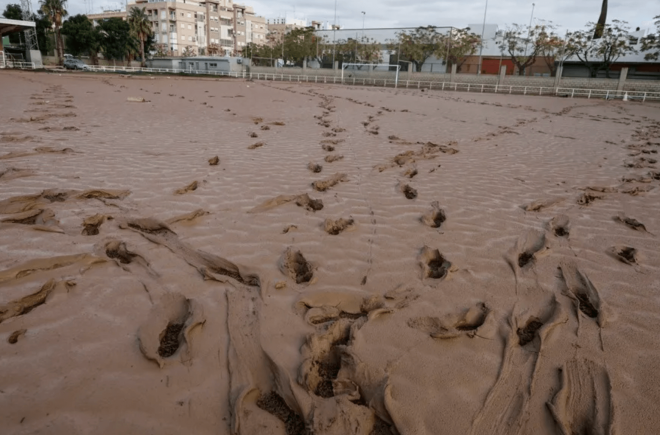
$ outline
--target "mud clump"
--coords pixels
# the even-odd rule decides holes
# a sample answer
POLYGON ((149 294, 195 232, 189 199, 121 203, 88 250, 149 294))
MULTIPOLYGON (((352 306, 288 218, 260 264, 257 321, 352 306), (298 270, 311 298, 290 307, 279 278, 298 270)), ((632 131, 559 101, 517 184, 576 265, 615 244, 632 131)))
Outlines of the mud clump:
POLYGON ((175 323, 177 324, 170 323, 162 334, 160 341, 160 345, 158 349, 158 353, 162 358, 166 358, 170 357, 174 355, 178 349, 180 345, 180 335, 183 328, 185 324, 179 323, 175 323))
POLYGON ((354 219, 345 219, 341 218, 337 220, 326 219, 324 223, 324 228, 327 233, 333 235, 337 235, 346 230, 354 226, 354 219))
POLYGON ((217 156, 214 157, 208 160, 210 166, 215 166, 219 164, 219 157, 217 156))
POLYGON ((262 142, 258 142, 254 144, 247 147, 247 149, 251 150, 259 148, 264 146, 264 143, 262 142))
POLYGON ((322 144, 322 149, 325 151, 329 152, 333 152, 335 149, 335 147, 331 145, 324 144, 323 146, 322 144))
POLYGON ((313 276, 313 271, 312 267, 308 262, 300 251, 295 251, 289 247, 282 256, 279 267, 281 272, 285 275, 296 281, 298 284, 310 282, 313 276))

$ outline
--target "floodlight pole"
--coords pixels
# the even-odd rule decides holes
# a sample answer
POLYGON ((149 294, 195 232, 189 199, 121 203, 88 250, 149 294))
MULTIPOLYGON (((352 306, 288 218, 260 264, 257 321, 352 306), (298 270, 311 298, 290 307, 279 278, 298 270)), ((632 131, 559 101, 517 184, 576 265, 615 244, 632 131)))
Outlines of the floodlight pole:
POLYGON ((481 74, 482 64, 482 57, 484 38, 486 19, 487 14, 488 0, 486 0, 482 30, 480 45, 479 60, 478 69, 477 74, 480 75, 481 74))

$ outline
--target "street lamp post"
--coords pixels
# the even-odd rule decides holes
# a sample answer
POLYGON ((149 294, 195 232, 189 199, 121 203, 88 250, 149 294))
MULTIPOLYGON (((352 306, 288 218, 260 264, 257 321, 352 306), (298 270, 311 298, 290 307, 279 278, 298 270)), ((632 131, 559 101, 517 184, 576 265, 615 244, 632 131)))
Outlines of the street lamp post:
POLYGON ((488 0, 486 0, 482 30, 480 45, 479 60, 478 69, 477 74, 480 75, 481 74, 482 64, 482 57, 484 38, 485 27, 486 21, 488 2, 488 0))
POLYGON ((333 70, 335 67, 336 45, 336 31, 337 11, 337 0, 335 0, 335 9, 334 13, 333 32, 333 70))

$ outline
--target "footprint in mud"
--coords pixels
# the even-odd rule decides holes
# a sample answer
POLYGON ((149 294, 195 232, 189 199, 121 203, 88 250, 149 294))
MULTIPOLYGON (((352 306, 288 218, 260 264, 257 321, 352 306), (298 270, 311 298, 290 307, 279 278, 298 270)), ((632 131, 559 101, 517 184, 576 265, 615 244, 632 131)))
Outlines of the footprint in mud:
POLYGON ((570 222, 568 216, 564 215, 556 215, 549 223, 549 227, 555 236, 560 237, 564 237, 568 238, 570 234, 570 222))
POLYGON ((625 246, 614 246, 609 248, 607 252, 613 257, 618 260, 626 264, 630 265, 634 265, 638 264, 637 256, 638 254, 638 250, 634 248, 625 246))
MULTIPOLYGON (((97 199, 102 200, 106 199, 117 200, 122 200, 126 197, 131 193, 129 190, 100 190, 91 190, 85 191, 76 198, 83 199, 97 199)), ((67 197, 67 193, 55 193, 44 197, 52 202, 63 202, 67 197)))
POLYGON ((248 213, 257 213, 266 211, 276 207, 294 201, 297 206, 305 208, 306 210, 314 212, 323 209, 323 201, 310 198, 308 194, 304 194, 296 195, 281 195, 266 201, 248 211, 248 213))
POLYGON ((180 222, 191 222, 200 217, 205 216, 211 213, 207 211, 202 209, 198 209, 188 213, 184 214, 175 216, 165 221, 167 225, 171 225, 180 222))
POLYGON ((322 144, 322 149, 325 151, 329 152, 333 152, 335 149, 335 147, 331 145, 324 144, 323 146, 322 144))
POLYGON ((31 311, 37 307, 45 303, 47 298, 55 288, 57 283, 54 279, 51 279, 42 286, 39 291, 17 300, 11 301, 6 304, 0 306, 0 323, 10 318, 29 313, 31 311))
POLYGON ((605 197, 602 195, 597 195, 592 193, 586 192, 585 192, 578 198, 577 202, 578 204, 583 206, 587 206, 594 202, 594 201, 599 199, 603 199, 605 197))
POLYGON ((8 337, 7 342, 10 344, 15 344, 18 342, 19 338, 23 337, 27 331, 27 329, 21 329, 16 331, 15 331, 8 337))
POLYGON ((613 219, 618 222, 622 223, 630 228, 634 230, 643 232, 647 232, 645 225, 633 218, 625 217, 627 216, 620 214, 622 215, 615 216, 613 219))
POLYGON ((315 173, 319 173, 321 172, 323 168, 321 165, 311 162, 308 164, 308 168, 311 172, 315 173))
POLYGON ((313 276, 313 266, 308 262, 300 251, 295 251, 289 246, 283 254, 279 262, 279 268, 282 273, 292 279, 298 284, 311 282, 313 276))
POLYGON ((254 132, 252 132, 247 135, 252 138, 257 138, 258 136, 258 134, 254 132))
POLYGON ((175 191, 175 194, 180 195, 182 195, 189 192, 197 190, 198 186, 198 182, 197 181, 193 181, 193 182, 186 186, 175 191))
POLYGON ((257 406, 267 412, 281 420, 285 425, 285 431, 287 435, 309 435, 310 433, 307 429, 304 421, 302 417, 291 409, 280 395, 273 391, 271 393, 263 395, 257 400, 257 406))
POLYGON ((283 229, 282 233, 285 234, 286 234, 294 230, 296 230, 298 229, 297 225, 289 225, 283 229))
POLYGON ((341 182, 347 181, 347 175, 342 173, 337 173, 331 177, 327 178, 328 179, 314 181, 311 186, 316 190, 320 192, 325 191, 341 182))
POLYGON ((347 230, 354 229, 355 227, 355 223, 353 219, 345 219, 341 218, 337 220, 334 220, 327 218, 324 223, 324 230, 329 234, 333 235, 337 235, 347 230))
POLYGON ((424 214, 420 218, 421 222, 428 226, 432 228, 440 228, 442 224, 446 221, 446 215, 444 210, 440 209, 439 204, 437 201, 431 203, 431 210, 424 214))
POLYGON ((416 168, 412 168, 405 171, 403 175, 408 178, 411 179, 418 175, 418 171, 416 168))
POLYGON ((432 249, 427 246, 424 246, 421 251, 420 256, 420 262, 423 272, 423 277, 426 278, 441 280, 445 278, 452 269, 452 264, 442 255, 438 249, 432 249))
POLYGON ((564 293, 575 302, 576 308, 589 318, 595 319, 600 327, 605 326, 605 321, 602 304, 598 291, 585 274, 579 270, 575 263, 562 261, 559 266, 566 286, 564 293))
POLYGON ((31 176, 36 174, 36 172, 32 170, 26 169, 22 169, 10 167, 4 170, 0 171, 0 181, 7 181, 19 178, 31 176))
POLYGON ((524 327, 517 329, 517 334, 519 338, 519 345, 524 346, 533 341, 537 335, 538 331, 543 325, 540 319, 536 317, 531 317, 527 322, 524 327))
POLYGON ((116 260, 122 264, 131 264, 135 258, 139 257, 139 255, 133 252, 128 250, 124 242, 116 241, 110 241, 105 246, 105 252, 108 257, 116 260))
POLYGON ((270 129, 270 127, 266 125, 263 125, 259 128, 263 131, 269 131, 270 129))
POLYGON ((554 199, 537 200, 523 206, 524 211, 532 211, 537 212, 542 210, 553 206, 563 201, 563 199, 557 198, 552 198, 554 199))
POLYGON ((527 266, 533 263, 540 254, 547 250, 545 233, 541 231, 533 229, 527 231, 524 237, 519 238, 513 248, 507 253, 506 260, 514 270, 523 269, 527 266))
POLYGON ((615 407, 612 401, 612 384, 606 368, 594 362, 584 359, 574 359, 565 363, 560 370, 561 378, 561 388, 547 405, 549 410, 559 429, 564 434, 610 434, 614 432, 614 411, 615 407))
POLYGON ((328 163, 330 163, 341 160, 345 157, 342 155, 329 155, 324 158, 324 160, 328 163))
POLYGON ((265 144, 262 142, 258 142, 254 144, 247 147, 247 149, 251 150, 259 148, 264 146, 265 144))
POLYGON ((98 235, 99 233, 99 227, 105 222, 106 218, 110 219, 112 218, 101 214, 98 214, 88 217, 83 220, 83 227, 82 234, 87 236, 98 235))
POLYGON ((464 335, 470 338, 477 336, 482 336, 486 337, 491 335, 490 325, 486 328, 488 331, 479 331, 486 324, 486 320, 490 317, 491 311, 485 304, 480 302, 459 315, 449 315, 442 319, 435 317, 419 317, 409 319, 407 323, 409 327, 428 333, 432 338, 443 339, 453 339, 464 335), (479 333, 484 332, 484 334, 479 333))
POLYGON ((416 199, 418 195, 417 190, 406 184, 400 186, 401 191, 407 199, 411 200, 416 199))
POLYGON ((210 166, 215 166, 219 164, 219 157, 217 156, 214 157, 208 160, 210 166))
POLYGON ((323 209, 323 204, 322 200, 318 199, 318 200, 310 198, 308 194, 305 194, 298 196, 295 202, 299 207, 303 207, 309 211, 314 211, 312 212, 318 211, 323 209))
POLYGON ((204 324, 206 320, 201 304, 178 293, 167 293, 153 306, 146 322, 138 329, 138 338, 140 350, 147 359, 152 360, 158 364, 160 368, 164 367, 168 359, 179 353, 183 364, 189 365, 194 357, 192 343, 194 331, 204 324))

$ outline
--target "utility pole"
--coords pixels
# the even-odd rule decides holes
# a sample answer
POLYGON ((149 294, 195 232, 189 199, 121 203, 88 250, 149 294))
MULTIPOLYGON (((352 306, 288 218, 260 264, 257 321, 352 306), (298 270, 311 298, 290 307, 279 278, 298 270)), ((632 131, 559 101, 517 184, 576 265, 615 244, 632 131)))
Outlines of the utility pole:
POLYGON ((479 61, 477 74, 479 75, 481 74, 482 66, 482 56, 484 40, 484 36, 486 20, 488 3, 488 0, 486 0, 482 30, 480 44, 479 61))
POLYGON ((535 3, 532 3, 532 10, 530 18, 530 22, 528 28, 528 37, 526 43, 524 56, 526 57, 527 55, 528 44, 529 44, 531 32, 531 27, 533 19, 535 6, 535 3))

